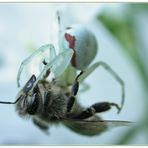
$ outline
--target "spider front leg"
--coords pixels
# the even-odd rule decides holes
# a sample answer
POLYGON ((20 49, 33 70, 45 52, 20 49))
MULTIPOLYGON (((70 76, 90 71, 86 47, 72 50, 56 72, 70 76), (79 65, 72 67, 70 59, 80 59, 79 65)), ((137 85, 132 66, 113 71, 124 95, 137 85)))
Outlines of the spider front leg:
POLYGON ((120 112, 124 104, 125 98, 125 91, 124 82, 116 72, 106 63, 102 61, 98 62, 97 62, 91 66, 87 69, 86 68, 85 73, 82 73, 84 74, 80 76, 79 81, 81 82, 85 80, 86 78, 87 77, 97 68, 101 66, 111 74, 116 81, 120 84, 121 88, 121 104, 119 112, 120 112))
POLYGON ((53 45, 51 44, 47 44, 42 46, 33 53, 21 63, 20 67, 18 71, 17 78, 17 86, 20 87, 20 77, 23 70, 26 65, 29 64, 34 57, 47 50, 49 50, 49 61, 51 61, 56 55, 56 53, 53 45))
POLYGON ((67 68, 69 64, 73 54, 73 50, 69 49, 59 54, 48 63, 44 63, 45 66, 44 66, 43 70, 42 70, 37 78, 36 83, 35 81, 34 87, 38 82, 38 81, 47 77, 50 72, 52 72, 53 73, 55 78, 59 77, 66 69, 67 68))

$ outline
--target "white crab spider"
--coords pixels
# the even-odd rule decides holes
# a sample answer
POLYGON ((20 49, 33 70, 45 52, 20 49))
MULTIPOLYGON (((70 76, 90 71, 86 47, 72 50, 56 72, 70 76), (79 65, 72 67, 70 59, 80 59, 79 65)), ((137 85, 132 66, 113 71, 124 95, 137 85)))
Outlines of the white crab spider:
POLYGON ((42 46, 31 55, 23 61, 19 69, 17 77, 17 84, 19 88, 20 86, 20 77, 23 69, 33 58, 34 57, 44 51, 49 50, 50 55, 48 58, 48 63, 44 67, 37 79, 34 85, 35 86, 38 82, 45 74, 49 69, 54 73, 54 76, 59 78, 59 84, 66 87, 68 85, 73 83, 76 76, 77 69, 78 70, 85 71, 79 78, 79 82, 81 82, 91 73, 97 68, 100 66, 104 67, 119 83, 121 86, 122 95, 121 106, 119 110, 119 113, 123 107, 125 95, 124 84, 123 80, 115 73, 109 65, 104 62, 101 61, 94 64, 90 66, 89 65, 93 60, 97 54, 98 46, 96 39, 96 37, 87 29, 83 26, 81 25, 73 25, 69 27, 66 27, 66 29, 62 29, 62 26, 60 14, 58 11, 57 16, 59 24, 59 47, 60 51, 56 56, 56 53, 53 45, 51 44, 47 44, 42 46))

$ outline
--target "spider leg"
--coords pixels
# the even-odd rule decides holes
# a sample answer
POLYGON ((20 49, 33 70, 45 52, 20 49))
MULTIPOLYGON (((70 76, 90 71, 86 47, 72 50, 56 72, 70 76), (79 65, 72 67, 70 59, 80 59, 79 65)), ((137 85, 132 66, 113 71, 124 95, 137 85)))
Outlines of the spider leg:
POLYGON ((63 27, 62 22, 62 14, 61 10, 59 10, 56 12, 58 24, 59 34, 60 35, 62 31, 63 27))
POLYGON ((49 50, 49 60, 52 60, 56 55, 55 49, 54 48, 52 44, 47 44, 42 46, 33 53, 22 62, 19 68, 17 76, 17 86, 20 87, 20 77, 23 70, 26 65, 31 62, 31 61, 34 57, 38 55, 42 52, 47 51, 45 50, 49 50))
POLYGON ((98 62, 97 62, 91 66, 87 69, 85 71, 80 77, 79 80, 81 82, 85 80, 90 74, 91 73, 97 68, 101 66, 112 75, 115 80, 121 85, 121 105, 120 109, 119 113, 120 112, 124 104, 125 98, 125 89, 124 82, 116 72, 106 63, 102 61, 98 62))
POLYGON ((56 13, 58 24, 58 39, 59 49, 59 53, 63 51, 62 44, 61 43, 62 35, 62 31, 64 27, 63 25, 62 16, 62 10, 58 10, 56 13))
POLYGON ((61 74, 65 71, 69 64, 72 56, 73 54, 73 50, 67 50, 61 53, 56 56, 55 57, 55 58, 48 63, 44 63, 45 65, 43 69, 40 73, 38 77, 37 78, 36 82, 34 83, 34 87, 38 82, 38 81, 44 78, 46 78, 47 75, 45 74, 52 72, 53 72, 53 73, 55 77, 56 78, 60 76, 61 76, 61 74))
POLYGON ((79 90, 80 93, 88 91, 90 89, 90 85, 87 83, 86 82, 82 82, 81 86, 83 87, 79 90))

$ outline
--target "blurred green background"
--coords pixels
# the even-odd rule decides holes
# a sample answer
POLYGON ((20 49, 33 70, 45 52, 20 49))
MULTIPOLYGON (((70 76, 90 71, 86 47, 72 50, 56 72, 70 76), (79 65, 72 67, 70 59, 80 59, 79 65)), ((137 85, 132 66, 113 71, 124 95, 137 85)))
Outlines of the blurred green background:
MULTIPOLYGON (((121 76, 125 83, 126 89, 126 98, 125 105, 121 114, 117 115, 114 109, 109 112, 103 113, 101 115, 104 119, 123 120, 128 120, 136 123, 131 127, 115 128, 102 134, 102 135, 94 137, 84 137, 76 134, 65 128, 61 125, 58 127, 54 126, 50 128, 50 135, 48 136, 43 133, 34 126, 30 120, 21 119, 15 112, 14 106, 0 105, 0 144, 82 144, 86 145, 103 144, 111 145, 116 144, 134 145, 141 144, 148 144, 148 72, 148 68, 147 64, 148 60, 148 3, 68 3, 70 4, 64 3, 45 3, 47 4, 39 3, 13 3, 0 3, 0 85, 0 100, 14 100, 16 95, 19 90, 16 86, 16 79, 17 71, 20 65, 21 61, 42 45, 48 43, 53 43, 58 52, 57 38, 58 34, 57 21, 55 15, 57 9, 62 9, 63 13, 62 17, 63 25, 68 26, 77 23, 83 24, 91 30, 96 35, 99 45, 99 51, 94 61, 95 62, 101 60, 106 62, 121 76), (61 135, 67 135, 66 137, 61 135)), ((86 80, 90 85, 91 90, 79 95, 79 102, 85 106, 89 106, 95 102, 102 101, 105 97, 107 102, 108 101, 120 102, 120 86, 101 68, 97 70, 86 80)), ((21 83, 25 83, 30 74, 38 69, 34 62, 33 68, 31 65, 25 72, 27 73, 26 79, 24 78, 21 83)))
MULTIPOLYGON (((124 54, 128 57, 130 61, 132 61, 133 66, 138 74, 141 80, 143 90, 144 98, 140 98, 145 102, 145 106, 143 110, 143 115, 141 116, 141 120, 135 127, 131 128, 128 132, 123 135, 119 141, 117 141, 117 144, 127 144, 139 134, 139 133, 144 132, 148 136, 148 121, 147 117, 148 111, 148 65, 148 54, 147 37, 147 26, 146 28, 148 21, 148 3, 134 4, 130 3, 132 4, 124 4, 124 5, 121 9, 119 8, 115 9, 110 7, 112 9, 105 9, 98 15, 98 19, 106 28, 119 43, 122 47, 121 49, 123 53, 124 54)), ((148 143, 148 137, 147 138, 146 137, 148 143)), ((138 110, 138 105, 137 108, 138 110)))

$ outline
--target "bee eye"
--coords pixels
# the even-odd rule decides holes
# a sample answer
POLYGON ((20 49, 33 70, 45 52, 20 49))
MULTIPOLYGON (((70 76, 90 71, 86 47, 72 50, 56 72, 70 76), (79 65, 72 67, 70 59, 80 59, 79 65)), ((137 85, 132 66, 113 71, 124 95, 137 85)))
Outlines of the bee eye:
POLYGON ((31 115, 35 114, 37 112, 39 105, 39 99, 36 93, 34 94, 33 95, 27 104, 27 112, 31 115))
POLYGON ((26 84, 24 88, 23 89, 24 92, 27 93, 30 91, 33 86, 34 82, 35 84, 36 79, 35 75, 32 75, 28 82, 26 84))

